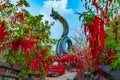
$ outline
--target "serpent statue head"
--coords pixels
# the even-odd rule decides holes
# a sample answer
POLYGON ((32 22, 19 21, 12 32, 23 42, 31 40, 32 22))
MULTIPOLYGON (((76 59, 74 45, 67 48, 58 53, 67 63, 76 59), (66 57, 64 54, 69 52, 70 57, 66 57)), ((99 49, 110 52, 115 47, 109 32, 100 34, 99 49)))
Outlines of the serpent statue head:
POLYGON ((60 16, 58 12, 54 10, 54 9, 53 7, 50 15, 53 19, 57 20, 59 17, 60 16))

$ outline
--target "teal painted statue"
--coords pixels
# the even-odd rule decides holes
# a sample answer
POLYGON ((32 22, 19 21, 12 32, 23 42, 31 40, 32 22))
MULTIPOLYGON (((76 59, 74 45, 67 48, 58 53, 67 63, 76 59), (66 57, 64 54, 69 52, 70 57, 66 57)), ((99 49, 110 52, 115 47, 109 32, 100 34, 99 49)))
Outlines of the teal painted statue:
POLYGON ((69 37, 67 36, 69 32, 69 26, 66 20, 56 11, 52 7, 52 12, 50 16, 55 20, 59 20, 62 24, 63 25, 63 33, 62 33, 62 36, 61 36, 59 41, 56 47, 56 53, 58 55, 68 54, 73 49, 72 43, 69 37), (66 45, 66 44, 68 44, 66 45), (68 46, 67 46, 68 45, 68 46))

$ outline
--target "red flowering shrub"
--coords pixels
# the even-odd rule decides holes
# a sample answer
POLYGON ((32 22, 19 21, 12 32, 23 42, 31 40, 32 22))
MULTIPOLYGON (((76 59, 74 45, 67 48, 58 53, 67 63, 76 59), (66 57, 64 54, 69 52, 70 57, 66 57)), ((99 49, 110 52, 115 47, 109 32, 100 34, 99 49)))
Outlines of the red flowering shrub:
MULTIPOLYGON (((83 17, 83 22, 85 35, 89 44, 89 47, 90 51, 88 52, 89 54, 86 59, 89 61, 88 64, 90 70, 98 70, 98 66, 103 65, 108 65, 113 66, 111 67, 117 70, 115 71, 120 71, 117 69, 120 69, 119 52, 120 48, 119 44, 120 46, 119 39, 120 41, 119 31, 120 33, 119 26, 120 25, 119 22, 120 21, 119 14, 119 10, 120 8, 117 6, 120 6, 120 1, 114 0, 85 0, 85 7, 87 11, 88 12, 83 12, 80 16, 80 18, 83 17)), ((95 73, 96 74, 99 76, 101 75, 102 74, 105 78, 110 79, 111 79, 108 75, 108 74, 112 74, 110 73, 105 74, 103 73, 98 74, 100 73, 95 73), (106 75, 108 76, 107 77, 104 76, 106 75)), ((100 77, 96 78, 98 79, 102 79, 102 80, 104 79, 100 77)), ((104 71, 107 69, 103 70, 104 71)), ((115 77, 117 77, 116 75, 115 77)))
POLYGON ((4 27, 5 29, 4 25, 5 26, 3 22, 0 22, 0 42, 3 42, 4 40, 4 38, 6 34, 4 27))
POLYGON ((50 28, 51 26, 48 21, 44 21, 43 23, 42 19, 43 15, 40 14, 35 16, 31 15, 27 10, 21 8, 22 6, 29 7, 29 5, 26 0, 22 1, 23 0, 18 1, 16 5, 12 4, 10 1, 6 0, 1 0, 3 1, 0 1, 0 22, 0 53, 3 53, 4 60, 6 60, 6 62, 11 63, 9 64, 20 66, 18 67, 22 68, 22 75, 28 74, 33 72, 37 72, 40 73, 44 67, 46 65, 43 65, 44 61, 47 62, 52 63, 52 59, 49 58, 50 55, 52 50, 50 46, 56 42, 56 40, 50 38, 50 28))

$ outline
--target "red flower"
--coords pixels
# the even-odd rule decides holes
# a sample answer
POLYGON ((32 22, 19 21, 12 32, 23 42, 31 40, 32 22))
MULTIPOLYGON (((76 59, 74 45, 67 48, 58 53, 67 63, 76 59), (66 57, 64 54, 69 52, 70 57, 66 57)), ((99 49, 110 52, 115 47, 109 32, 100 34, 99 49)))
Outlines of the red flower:
POLYGON ((3 42, 4 40, 5 35, 6 37, 6 32, 4 32, 4 23, 0 23, 0 41, 3 42))
POLYGON ((35 71, 41 70, 43 66, 40 64, 41 61, 42 63, 41 58, 40 56, 36 56, 35 59, 30 61, 30 69, 34 70, 35 71))
POLYGON ((21 43, 21 48, 26 54, 27 56, 30 52, 30 49, 31 51, 34 47, 34 42, 30 40, 22 40, 21 43))
POLYGON ((96 16, 95 16, 92 22, 92 23, 87 24, 85 23, 84 29, 85 27, 85 32, 89 33, 88 34, 87 36, 89 36, 89 38, 87 38, 89 42, 89 45, 91 49, 92 61, 94 67, 97 68, 99 63, 98 62, 98 58, 100 51, 104 49, 104 41, 105 37, 104 30, 104 21, 100 18, 96 16))
POLYGON ((16 24, 17 20, 17 17, 14 17, 13 23, 16 24))
POLYGON ((20 21, 22 24, 23 27, 24 25, 24 15, 21 11, 20 16, 20 21))
POLYGON ((22 40, 18 39, 20 40, 14 39, 12 43, 12 47, 13 51, 17 51, 20 45, 21 41, 22 40))
POLYGON ((47 50, 42 50, 41 52, 42 56, 45 56, 47 54, 47 50))
POLYGON ((39 69, 38 65, 38 61, 34 60, 30 61, 30 69, 35 70, 33 71, 37 71, 39 69))
POLYGON ((2 49, 2 53, 4 53, 4 51, 6 48, 5 44, 3 44, 2 49))

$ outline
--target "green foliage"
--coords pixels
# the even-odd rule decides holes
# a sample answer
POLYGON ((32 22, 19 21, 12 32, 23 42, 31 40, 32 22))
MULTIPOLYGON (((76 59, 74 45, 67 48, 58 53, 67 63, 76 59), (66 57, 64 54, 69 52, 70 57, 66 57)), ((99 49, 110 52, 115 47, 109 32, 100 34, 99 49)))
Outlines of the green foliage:
POLYGON ((107 27, 105 31, 106 35, 105 44, 106 49, 119 50, 120 50, 120 40, 119 42, 120 38, 120 34, 119 36, 120 30, 119 28, 118 31, 118 43, 116 43, 115 37, 114 28, 112 27, 108 28, 107 27))
POLYGON ((119 51, 116 55, 117 60, 116 60, 112 63, 112 67, 115 69, 120 69, 120 53, 119 51))
POLYGON ((25 0, 19 0, 18 4, 19 6, 23 6, 24 5, 26 7, 30 7, 29 3, 25 0))
MULTIPOLYGON (((82 17, 83 18, 85 18, 81 21, 84 23, 87 23, 85 22, 90 23, 91 23, 93 19, 95 16, 95 14, 93 10, 91 9, 90 8, 87 12, 83 12, 82 15, 80 12, 79 16, 80 14, 79 19, 80 21, 82 17)), ((78 14, 78 13, 77 12, 77 14, 78 14)))

